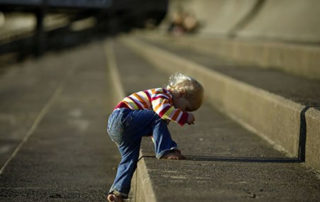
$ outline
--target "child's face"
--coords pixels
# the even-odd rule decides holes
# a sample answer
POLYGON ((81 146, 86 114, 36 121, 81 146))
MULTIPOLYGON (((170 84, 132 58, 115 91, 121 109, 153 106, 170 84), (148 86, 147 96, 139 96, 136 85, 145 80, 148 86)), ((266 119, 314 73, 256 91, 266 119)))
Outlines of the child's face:
POLYGON ((193 111, 192 105, 190 103, 185 97, 177 97, 177 98, 173 100, 173 105, 174 103, 175 108, 178 108, 184 111, 193 111))

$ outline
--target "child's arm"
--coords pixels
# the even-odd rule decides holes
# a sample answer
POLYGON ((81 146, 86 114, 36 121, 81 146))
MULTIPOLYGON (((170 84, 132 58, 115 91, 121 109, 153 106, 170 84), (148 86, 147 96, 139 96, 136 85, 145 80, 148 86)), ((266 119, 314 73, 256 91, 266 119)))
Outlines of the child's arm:
MULTIPOLYGON (((169 106, 165 108, 159 113, 158 114, 162 119, 167 119, 171 121, 173 121, 177 123, 182 126, 188 121, 189 113, 187 112, 185 112, 179 109, 177 109, 173 106, 169 105, 171 106, 169 106)), ((157 113, 157 111, 155 112, 157 113)))
POLYGON ((163 119, 167 119, 175 122, 182 126, 186 123, 187 123, 188 119, 190 113, 182 111, 183 110, 177 109, 173 106, 171 104, 168 99, 167 99, 164 97, 157 97, 157 99, 154 99, 152 102, 152 107, 155 112, 163 119))

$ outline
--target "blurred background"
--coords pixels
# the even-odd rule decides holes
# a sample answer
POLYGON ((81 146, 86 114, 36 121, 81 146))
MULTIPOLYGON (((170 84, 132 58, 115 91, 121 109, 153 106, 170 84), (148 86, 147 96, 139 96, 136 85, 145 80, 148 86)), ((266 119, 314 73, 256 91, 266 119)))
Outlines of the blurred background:
POLYGON ((297 0, 243 0, 239 1, 229 0, 98 0, 0 0, 0 66, 20 61, 29 56, 39 56, 49 50, 57 50, 83 43, 108 36, 113 36, 120 33, 126 33, 136 29, 155 29, 163 33, 167 33, 177 36, 194 34, 207 37, 250 40, 285 42, 305 45, 318 46, 320 41, 320 20, 319 16, 320 4, 318 0, 301 1, 297 0))
POLYGON ((0 66, 10 63, 20 61, 29 56, 39 56, 49 50, 57 50, 98 39, 124 32, 128 32, 134 28, 143 28, 158 25, 167 13, 168 0, 119 0, 115 1, 111 0, 15 0, 0 0, 0 66))
MULTIPOLYGON (((209 166, 196 167, 198 163, 184 162, 190 171, 197 171, 201 179, 207 180, 207 184, 193 184, 193 174, 184 178, 171 178, 183 182, 175 196, 183 201, 187 192, 196 197, 206 197, 219 196, 228 189, 235 200, 260 197, 268 201, 276 199, 311 201, 319 198, 319 180, 311 177, 299 167, 301 162, 320 171, 320 46, 320 0, 0 0, 0 201, 45 201, 61 198, 77 201, 105 201, 104 193, 113 181, 119 157, 116 147, 106 136, 106 116, 123 96, 142 88, 160 87, 174 71, 188 71, 202 82, 206 89, 208 104, 196 115, 200 120, 193 130, 186 129, 176 136, 183 149, 193 155, 213 157, 222 155, 222 160, 198 158, 200 164, 209 166), (239 171, 225 172, 225 163, 236 169, 241 162, 246 165, 239 171), (226 180, 213 180, 217 176, 226 176, 226 180), (213 170, 210 161, 221 168, 213 170), (264 138, 266 143, 257 138, 253 133, 264 138), (278 151, 287 153, 290 159, 278 151), (267 162, 272 162, 267 169, 267 162), (265 167, 268 172, 261 172, 265 167), (250 184, 248 189, 242 188, 250 184)), ((159 181, 167 190, 168 175, 167 171, 159 181)), ((163 172, 169 169, 161 167, 163 172)))

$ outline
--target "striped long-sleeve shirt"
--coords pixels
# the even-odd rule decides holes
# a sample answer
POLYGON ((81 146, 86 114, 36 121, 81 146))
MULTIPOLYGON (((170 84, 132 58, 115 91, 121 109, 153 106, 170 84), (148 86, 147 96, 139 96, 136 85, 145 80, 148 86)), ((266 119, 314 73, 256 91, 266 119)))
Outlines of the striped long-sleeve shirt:
POLYGON ((187 122, 188 113, 174 107, 173 104, 172 94, 167 90, 163 88, 154 88, 156 89, 151 89, 137 92, 130 95, 124 98, 114 109, 121 108, 128 108, 134 110, 140 110, 147 109, 152 110, 156 113, 163 119, 170 120, 174 121, 182 126, 187 122))

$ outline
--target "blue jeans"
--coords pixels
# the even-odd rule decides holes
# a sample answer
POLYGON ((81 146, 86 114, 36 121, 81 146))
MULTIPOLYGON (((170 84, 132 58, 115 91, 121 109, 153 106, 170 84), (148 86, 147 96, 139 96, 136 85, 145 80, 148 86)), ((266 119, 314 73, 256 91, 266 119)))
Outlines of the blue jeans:
POLYGON ((121 159, 114 182, 110 189, 109 193, 116 193, 121 194, 126 199, 130 190, 131 179, 136 168, 139 155, 139 152, 142 136, 153 136, 155 152, 157 158, 161 158, 164 154, 173 149, 177 149, 177 145, 171 138, 171 136, 167 126, 167 122, 159 117, 153 110, 132 110, 124 108, 120 108, 113 111, 108 120, 108 126, 107 131, 112 141, 114 141, 117 145, 121 155, 121 159))

